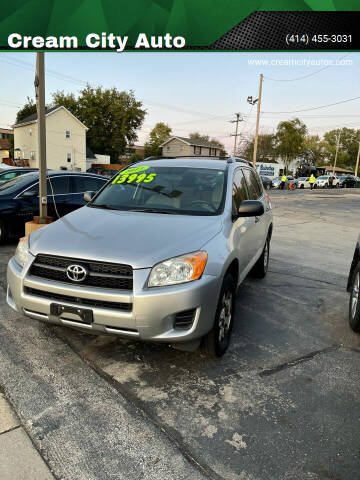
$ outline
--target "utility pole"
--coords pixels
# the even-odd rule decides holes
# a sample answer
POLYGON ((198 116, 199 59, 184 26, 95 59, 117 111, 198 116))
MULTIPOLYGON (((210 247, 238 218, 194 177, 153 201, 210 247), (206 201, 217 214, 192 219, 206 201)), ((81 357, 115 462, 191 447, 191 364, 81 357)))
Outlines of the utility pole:
POLYGON ((234 141, 234 145, 233 156, 236 156, 237 138, 239 134, 238 135, 238 130, 239 122, 244 120, 240 117, 240 113, 236 113, 236 120, 233 120, 229 122, 232 123, 236 123, 236 129, 235 134, 231 134, 230 136, 234 136, 235 137, 234 141))
POLYGON ((263 74, 260 74, 259 89, 259 94, 257 102, 257 114, 256 127, 254 143, 253 160, 253 166, 255 169, 256 165, 257 150, 258 142, 259 126, 261 107, 262 88, 263 78, 263 74))
POLYGON ((355 174, 355 178, 359 177, 358 176, 359 159, 360 157, 360 141, 358 142, 359 144, 356 163, 355 174))
POLYGON ((339 147, 340 137, 340 133, 338 133, 336 137, 336 147, 334 163, 333 170, 333 176, 335 175, 335 171, 337 159, 339 147))
POLYGON ((47 173, 46 158, 46 137, 45 114, 45 79, 44 56, 44 52, 37 52, 36 63, 36 72, 34 86, 35 84, 36 102, 37 111, 38 141, 39 167, 39 219, 38 223, 41 224, 47 223, 47 200, 46 177, 47 173))

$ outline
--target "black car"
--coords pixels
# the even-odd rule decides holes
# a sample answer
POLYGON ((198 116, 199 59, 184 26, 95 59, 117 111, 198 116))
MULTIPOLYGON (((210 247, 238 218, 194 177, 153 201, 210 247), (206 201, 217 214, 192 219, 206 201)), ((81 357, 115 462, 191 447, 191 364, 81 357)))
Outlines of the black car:
POLYGON ((261 180, 265 189, 268 190, 273 187, 272 181, 269 177, 260 175, 261 180))
POLYGON ((7 182, 19 176, 32 172, 36 171, 39 169, 24 167, 13 167, 11 168, 4 168, 0 169, 0 184, 6 183, 7 182))
POLYGON ((352 175, 348 175, 344 176, 340 176, 338 177, 340 181, 339 184, 340 187, 347 188, 355 188, 356 184, 356 180, 354 176, 352 175))
MULTIPOLYGON (((4 184, 0 185, 0 242, 8 237, 15 236, 19 237, 24 235, 24 226, 26 222, 33 220, 34 215, 39 215, 39 177, 38 172, 33 172, 17 177, 4 184)), ((47 188, 47 197, 48 215, 57 218, 85 205, 84 193, 88 191, 96 192, 109 180, 101 176, 78 172, 62 172, 48 171, 47 188)))
POLYGON ((359 237, 356 246, 349 274, 347 286, 347 290, 350 294, 349 311, 349 323, 352 329, 356 332, 360 332, 360 304, 359 300, 360 278, 360 235, 359 237))

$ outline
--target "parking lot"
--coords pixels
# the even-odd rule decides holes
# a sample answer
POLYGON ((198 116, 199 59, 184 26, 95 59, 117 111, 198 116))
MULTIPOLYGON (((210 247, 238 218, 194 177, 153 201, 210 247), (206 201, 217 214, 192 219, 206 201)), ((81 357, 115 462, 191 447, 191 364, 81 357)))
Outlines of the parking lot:
POLYGON ((271 191, 274 219, 270 270, 265 280, 247 279, 238 291, 236 320, 230 349, 221 360, 209 360, 198 351, 194 353, 178 352, 166 346, 125 341, 111 336, 92 336, 60 327, 52 327, 21 317, 7 307, 5 300, 6 264, 15 249, 15 242, 0 247, 0 270, 2 291, 0 305, 0 387, 11 402, 36 447, 57 478, 73 480, 108 479, 143 479, 310 480, 354 480, 359 477, 360 409, 360 336, 351 331, 347 322, 348 295, 346 291, 347 276, 360 226, 360 189, 341 190, 323 190, 271 191))

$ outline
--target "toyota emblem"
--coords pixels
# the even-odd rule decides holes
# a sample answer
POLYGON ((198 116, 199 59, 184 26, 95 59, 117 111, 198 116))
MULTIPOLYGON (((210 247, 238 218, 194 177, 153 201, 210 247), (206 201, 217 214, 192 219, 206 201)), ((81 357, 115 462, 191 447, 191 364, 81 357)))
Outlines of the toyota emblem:
POLYGON ((82 282, 86 277, 88 273, 87 269, 84 267, 80 265, 73 264, 68 266, 66 271, 67 277, 71 280, 75 282, 82 282))

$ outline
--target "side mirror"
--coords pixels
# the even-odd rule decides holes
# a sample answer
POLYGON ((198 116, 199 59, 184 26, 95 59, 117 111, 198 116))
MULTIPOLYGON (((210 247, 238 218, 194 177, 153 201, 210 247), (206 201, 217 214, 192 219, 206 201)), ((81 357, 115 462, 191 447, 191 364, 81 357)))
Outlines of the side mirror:
POLYGON ((251 217, 260 216, 264 214, 264 207, 261 201, 255 200, 245 200, 240 204, 236 217, 251 217))
POLYGON ((95 195, 97 193, 93 191, 88 191, 84 193, 84 199, 86 202, 90 202, 95 195))
POLYGON ((29 198, 27 199, 33 198, 38 196, 38 192, 34 191, 26 191, 22 193, 21 197, 24 198, 29 198))

